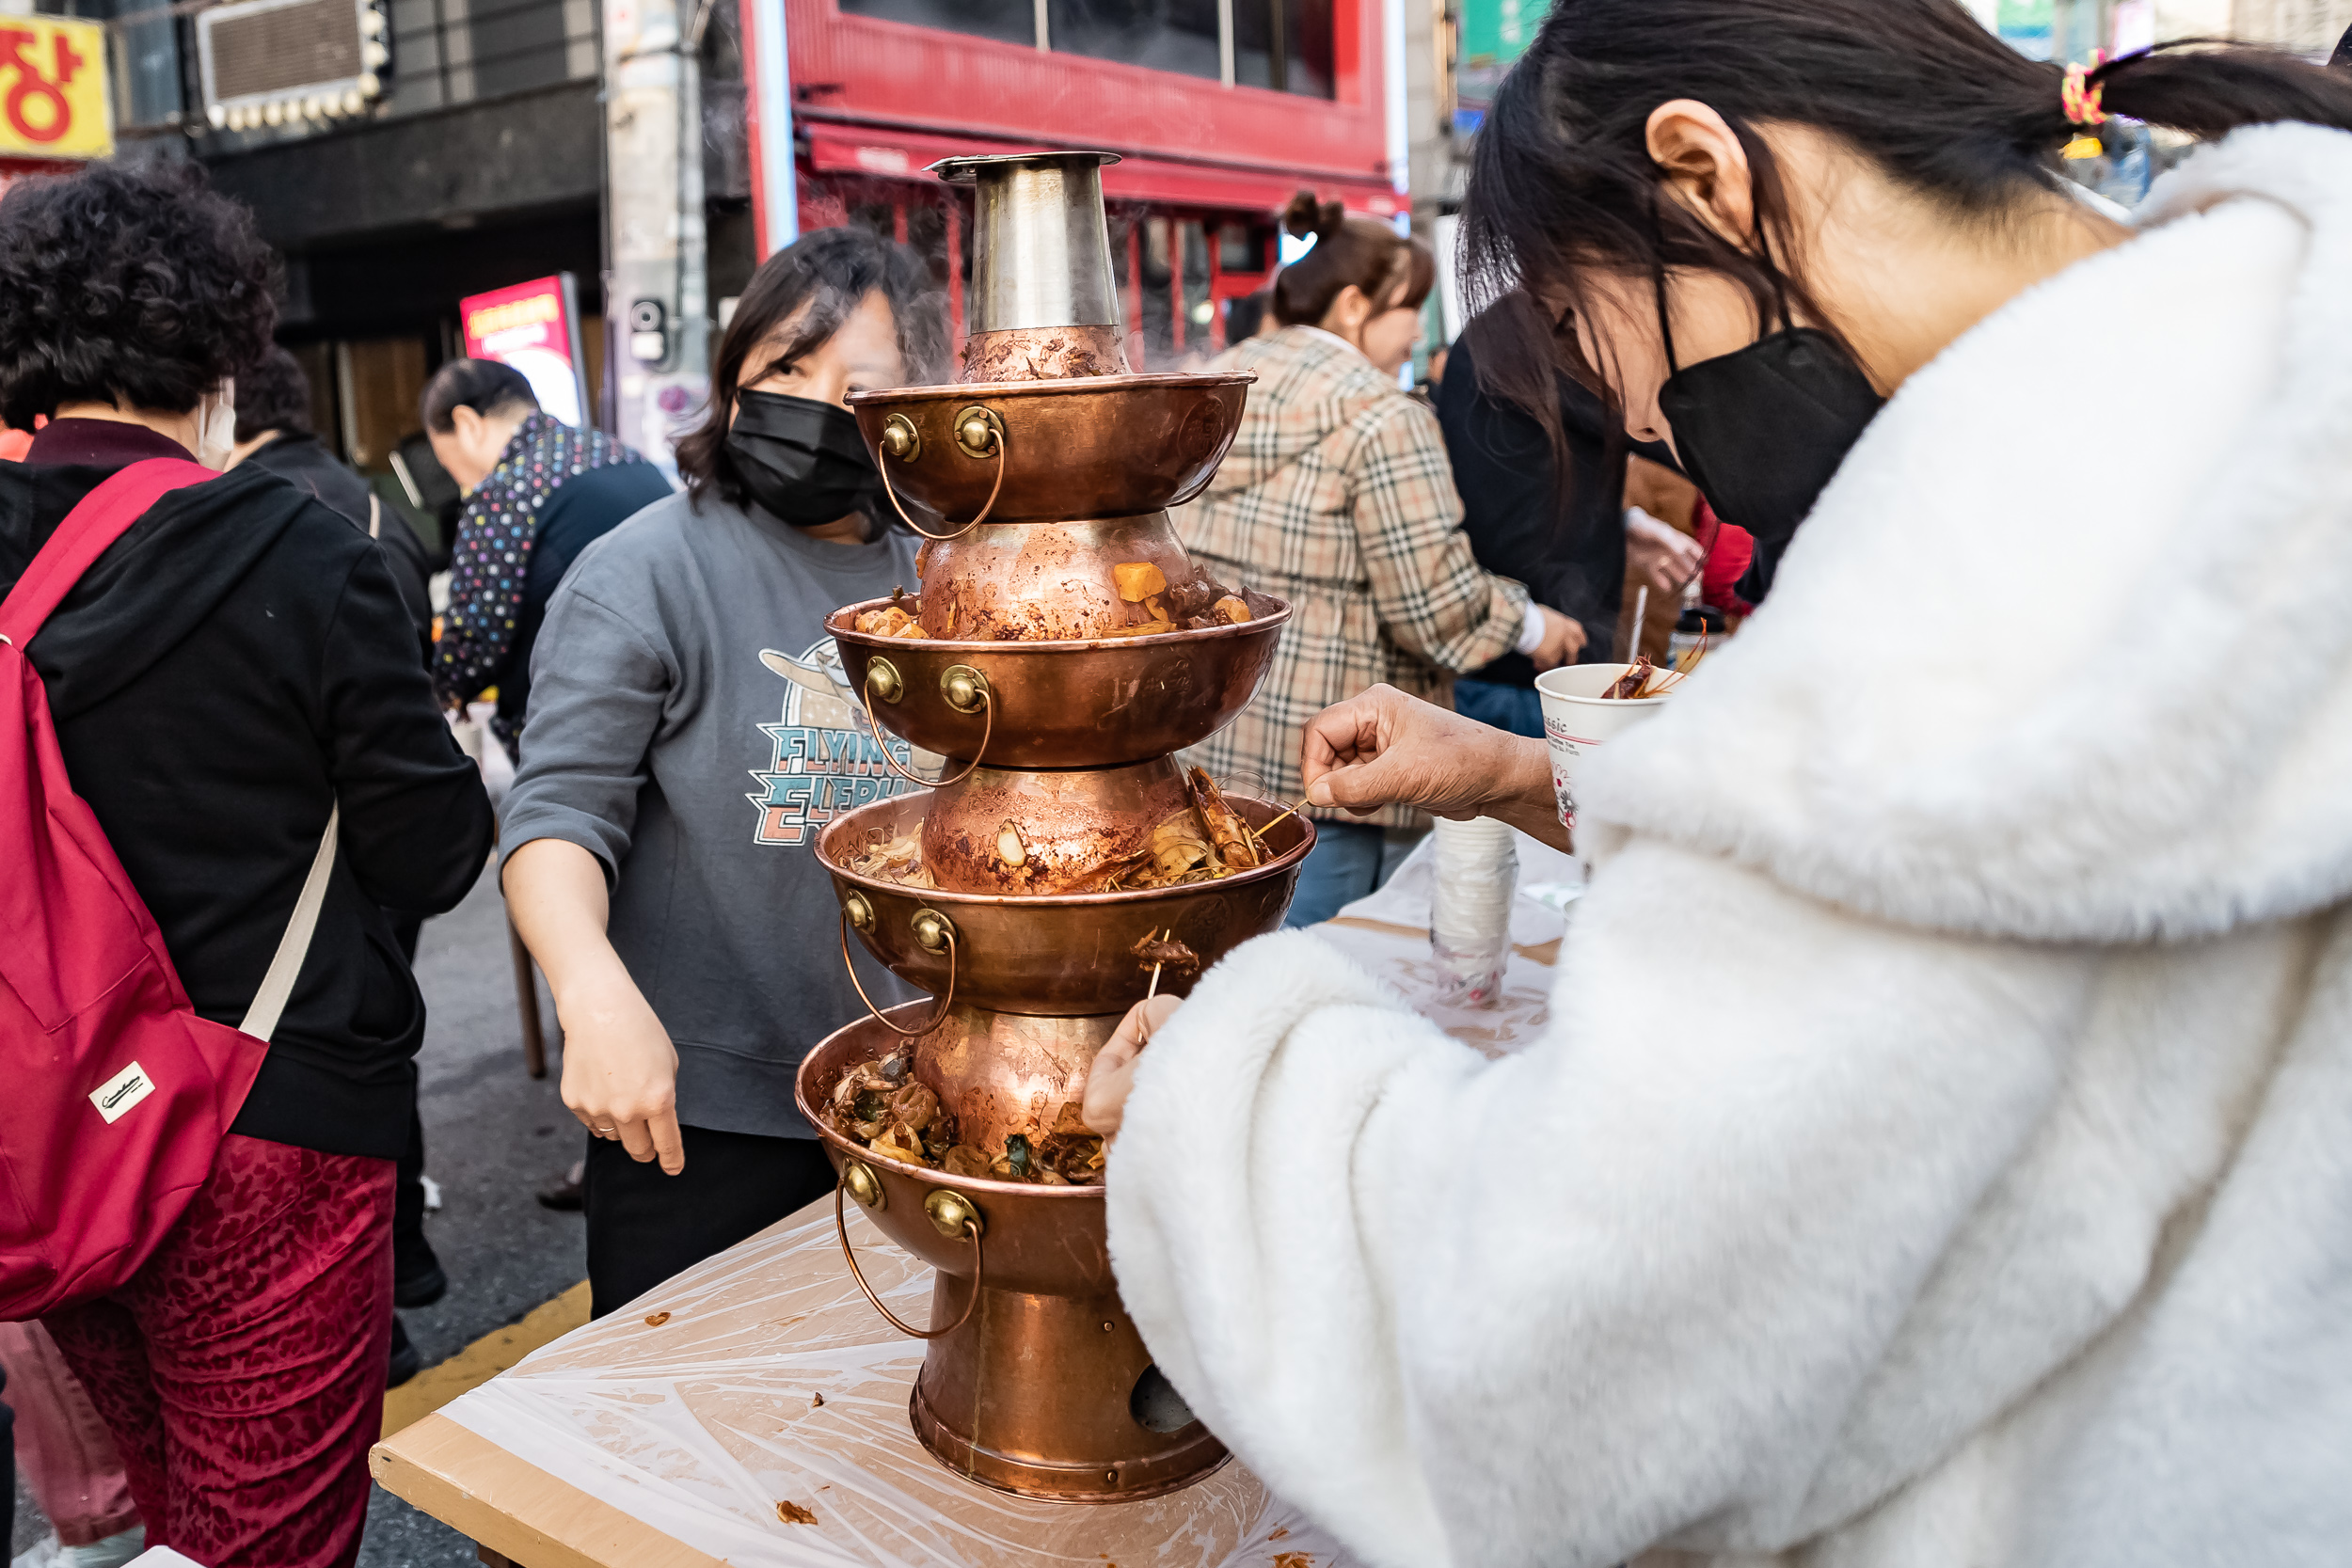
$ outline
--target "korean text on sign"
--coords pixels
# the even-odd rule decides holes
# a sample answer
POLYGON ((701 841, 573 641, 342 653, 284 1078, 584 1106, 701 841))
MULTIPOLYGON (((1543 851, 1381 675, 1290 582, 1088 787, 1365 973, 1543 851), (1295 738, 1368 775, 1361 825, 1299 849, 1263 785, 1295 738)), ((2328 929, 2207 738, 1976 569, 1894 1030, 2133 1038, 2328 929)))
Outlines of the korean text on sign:
POLYGON ((113 143, 106 88, 104 31, 101 24, 46 17, 0 15, 0 157, 95 158, 111 154, 113 143))

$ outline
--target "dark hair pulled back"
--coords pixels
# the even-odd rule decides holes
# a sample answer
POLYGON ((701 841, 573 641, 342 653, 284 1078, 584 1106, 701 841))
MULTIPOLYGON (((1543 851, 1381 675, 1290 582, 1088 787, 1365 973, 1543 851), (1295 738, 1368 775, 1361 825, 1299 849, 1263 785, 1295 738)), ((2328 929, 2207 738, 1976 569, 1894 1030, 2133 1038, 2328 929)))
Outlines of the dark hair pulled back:
POLYGON ((501 361, 461 357, 445 363, 431 375, 420 395, 419 416, 427 432, 447 435, 455 430, 454 410, 464 406, 487 419, 521 410, 536 410, 540 406, 531 383, 518 370, 501 361))
MULTIPOLYGON (((1797 271, 1787 191, 1759 127, 1804 125, 1834 135, 1900 183, 1960 217, 1994 223, 2057 188, 2059 149, 2080 131, 2063 110, 2064 65, 2026 59, 1949 0, 1560 0, 1502 87, 1475 145, 1463 220, 1463 266, 1472 298, 1524 289, 1543 302, 1547 316, 1588 308, 1582 278, 1595 271, 1654 279, 1681 269, 1721 273, 1744 284, 1765 324, 1790 309, 1818 318, 1797 271), (1728 243, 1671 198, 1645 144, 1648 117, 1660 103, 1691 98, 1715 108, 1740 139, 1752 168, 1756 229, 1745 245, 1728 243)), ((2297 121, 2352 129, 2352 82, 2289 55, 2190 40, 2124 55, 2089 71, 2106 113, 2206 137, 2256 122, 2297 121)), ((1564 365, 1605 398, 1613 395, 1603 369, 1582 363, 1572 333, 1534 332, 1498 339, 1479 359, 1482 383, 1556 429, 1555 367, 1564 365)))
POLYGON ((184 415, 225 379, 240 374, 268 349, 275 322, 276 259, 258 235, 248 208, 211 189, 201 165, 127 165, 104 161, 62 178, 35 179, 11 186, 0 199, 0 421, 22 431, 68 404, 86 402, 184 415))
POLYGON ((1348 214, 1340 202, 1319 203, 1311 192, 1301 191, 1293 198, 1282 215, 1282 230, 1297 238, 1314 235, 1315 245, 1298 261, 1280 270, 1272 286, 1269 306, 1279 325, 1321 325, 1338 295, 1352 283, 1378 309, 1420 309, 1435 281, 1435 259, 1425 244, 1401 235, 1386 224, 1367 216, 1348 214))
POLYGON ((739 300, 712 361, 710 400, 703 422, 675 445, 676 461, 694 502, 714 487, 729 503, 744 504, 745 489, 724 448, 731 412, 740 386, 761 380, 776 367, 813 350, 833 336, 870 293, 880 293, 892 311, 904 370, 911 385, 939 380, 947 356, 945 307, 922 258, 913 249, 856 227, 814 230, 762 262, 739 300), (788 324, 791 332, 780 344, 769 341, 788 324))

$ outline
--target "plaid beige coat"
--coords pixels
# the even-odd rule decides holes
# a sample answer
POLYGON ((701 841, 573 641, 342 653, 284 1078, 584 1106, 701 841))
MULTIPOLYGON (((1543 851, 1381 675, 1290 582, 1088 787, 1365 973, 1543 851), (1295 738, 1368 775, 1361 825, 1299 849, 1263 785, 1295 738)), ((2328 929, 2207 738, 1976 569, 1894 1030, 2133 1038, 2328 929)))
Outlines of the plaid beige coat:
MULTIPOLYGON (((1189 754, 1215 776, 1262 785, 1265 798, 1295 802, 1303 791, 1299 758, 1302 725, 1318 711, 1380 682, 1451 707, 1453 673, 1480 668, 1514 646, 1527 613, 1528 590, 1480 567, 1460 527, 1463 514, 1436 416, 1343 342, 1308 327, 1289 327, 1227 351, 1212 368, 1256 371, 1236 443, 1202 498, 1173 512, 1174 525, 1193 557, 1220 580, 1284 597, 1294 611, 1265 680, 1248 710, 1189 754)), ((1400 807, 1365 820, 1330 811, 1313 815, 1393 827, 1425 827, 1426 816, 1400 807)))

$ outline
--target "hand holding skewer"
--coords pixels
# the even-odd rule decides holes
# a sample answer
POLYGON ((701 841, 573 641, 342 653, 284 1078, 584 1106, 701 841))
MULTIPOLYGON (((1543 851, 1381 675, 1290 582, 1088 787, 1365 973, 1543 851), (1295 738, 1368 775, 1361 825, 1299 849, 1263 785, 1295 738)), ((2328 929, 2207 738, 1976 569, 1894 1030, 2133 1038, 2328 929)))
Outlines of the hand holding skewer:
POLYGON ((1130 1009, 1090 1067, 1081 1108, 1086 1126, 1107 1138, 1116 1135, 1132 1085, 1135 1064, 1144 1047, 1181 1006, 1182 998, 1157 995, 1163 973, 1171 968, 1183 973, 1198 972, 1200 960, 1188 947, 1173 940, 1172 927, 1164 933, 1151 933, 1133 949, 1139 962, 1150 966, 1151 977, 1146 997, 1130 1009))

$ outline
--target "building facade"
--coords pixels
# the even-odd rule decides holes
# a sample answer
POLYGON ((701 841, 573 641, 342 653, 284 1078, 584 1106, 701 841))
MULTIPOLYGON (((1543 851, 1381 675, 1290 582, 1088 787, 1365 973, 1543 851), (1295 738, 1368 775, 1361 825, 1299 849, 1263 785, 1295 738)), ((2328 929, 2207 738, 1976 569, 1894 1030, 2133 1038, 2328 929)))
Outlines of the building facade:
MULTIPOLYGON (((1263 289, 1276 259, 1275 215, 1302 188, 1384 219, 1407 212, 1399 128, 1400 0, 783 0, 797 226, 864 222, 928 251, 959 328, 970 265, 970 195, 941 184, 925 166, 952 153, 1084 146, 1121 155, 1103 175, 1112 225, 1113 261, 1126 302, 1130 360, 1144 369, 1190 364, 1226 345, 1232 302, 1263 289)), ((791 222, 764 196, 747 214, 755 249, 777 239, 791 222)), ((738 73, 733 91, 760 95, 756 38, 752 71, 738 73)))

